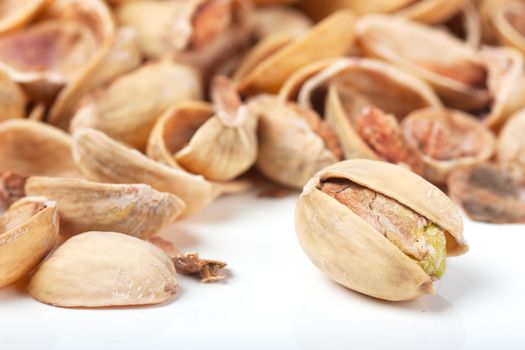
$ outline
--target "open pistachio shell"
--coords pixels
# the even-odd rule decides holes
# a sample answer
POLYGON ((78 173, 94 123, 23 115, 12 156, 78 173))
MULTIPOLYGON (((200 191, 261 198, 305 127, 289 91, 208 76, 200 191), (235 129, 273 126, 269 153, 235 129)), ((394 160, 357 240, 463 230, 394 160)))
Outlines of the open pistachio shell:
POLYGON ((301 9, 311 17, 317 20, 325 17, 338 10, 345 9, 349 9, 360 15, 371 13, 386 13, 391 12, 408 5, 414 1, 412 0, 377 0, 373 1, 361 0, 326 0, 322 1, 316 0, 302 0, 298 5, 300 9, 301 9))
POLYGON ((71 130, 87 127, 98 129, 118 140, 126 143, 141 150, 145 148, 150 132, 159 116, 169 107, 181 101, 199 99, 202 95, 200 78, 196 71, 190 67, 164 60, 157 63, 148 64, 122 76, 107 87, 96 91, 86 97, 85 103, 76 113, 71 123, 71 130))
POLYGON ((81 99, 96 88, 107 82, 115 79, 121 75, 135 69, 141 62, 141 58, 136 41, 136 35, 133 29, 128 27, 122 27, 117 30, 111 45, 106 49, 94 60, 87 66, 60 92, 49 113, 48 120, 51 123, 65 130, 69 128, 70 122, 81 99))
POLYGON ((404 7, 395 12, 396 15, 413 20, 429 24, 435 24, 445 22, 459 12, 469 0, 422 0, 418 1, 414 1, 408 4, 404 7))
POLYGON ((114 26, 109 10, 102 0, 57 0, 50 3, 34 25, 2 36, 0 40, 0 69, 6 72, 15 81, 22 84, 29 95, 40 102, 50 105, 59 90, 76 76, 81 69, 97 57, 99 50, 105 47, 113 35, 114 26))
POLYGON ((175 267, 169 257, 160 249, 148 242, 121 233, 109 232, 88 232, 72 237, 60 246, 38 269, 30 280, 28 291, 36 299, 44 303, 62 307, 96 307, 155 304, 164 302, 174 297, 178 289, 175 267))
POLYGON ((10 119, 21 118, 25 117, 26 98, 23 92, 19 86, 11 80, 7 74, 0 72, 0 121, 10 119))
POLYGON ((356 29, 359 43, 365 55, 383 59, 420 78, 430 83, 448 106, 469 111, 482 111, 488 107, 491 101, 487 86, 487 68, 476 52, 458 39, 441 30, 428 27, 405 19, 376 15, 370 15, 360 19, 356 25, 356 29))
POLYGON ((311 19, 298 10, 290 7, 274 6, 269 6, 267 7, 258 8, 253 12, 254 30, 254 35, 258 38, 265 38, 275 34, 288 35, 292 37, 297 37, 307 32, 313 26, 311 19))
POLYGON ((354 15, 349 11, 340 11, 332 15, 316 25, 307 33, 286 45, 262 61, 240 80, 239 85, 241 92, 248 94, 259 92, 277 93, 288 77, 297 69, 307 64, 320 59, 344 55, 348 51, 352 45, 354 37, 354 15))
POLYGON ((304 113, 313 113, 301 110, 298 106, 281 100, 276 96, 262 95, 252 99, 247 106, 259 117, 258 140, 259 151, 256 166, 259 171, 272 180, 278 183, 295 188, 301 188, 311 176, 324 167, 336 162, 338 158, 326 145, 325 140, 311 128, 304 113))
POLYGON ((27 275, 33 268, 37 266, 53 247, 57 239, 59 226, 56 203, 41 197, 25 197, 14 203, 0 219, 1 226, 0 233, 0 288, 10 284, 27 275))
POLYGON ((159 191, 171 193, 181 198, 187 206, 183 215, 188 216, 210 203, 214 198, 212 183, 207 182, 203 177, 190 174, 180 169, 172 168, 152 160, 141 153, 124 145, 112 139, 103 133, 94 129, 83 128, 75 131, 73 135, 73 157, 79 168, 87 178, 98 181, 112 183, 142 183, 147 184, 159 191))
POLYGON ((501 0, 497 1, 493 0, 488 0, 486 4, 485 14, 490 22, 491 27, 494 31, 494 35, 497 37, 498 41, 505 45, 516 48, 523 53, 525 53, 525 27, 523 18, 525 18, 525 5, 522 1, 516 0, 501 0))
POLYGON ((166 225, 174 221, 185 209, 185 204, 177 197, 171 194, 158 192, 148 185, 138 184, 106 184, 77 179, 41 177, 30 177, 27 181, 25 187, 26 194, 44 196, 57 202, 60 215, 61 231, 66 234, 78 234, 87 230, 116 231, 143 239, 147 239, 157 233, 166 225))
POLYGON ((525 110, 523 109, 516 113, 510 118, 502 129, 499 136, 497 150, 498 160, 503 164, 507 166, 517 165, 520 168, 524 177, 525 177, 525 140, 523 136, 525 132, 525 110))
POLYGON ((46 0, 3 0, 0 4, 0 34, 20 28, 33 19, 42 9, 46 3, 46 0))
POLYGON ((402 121, 403 132, 407 140, 418 152, 425 165, 424 177, 436 185, 444 185, 451 172, 457 169, 470 167, 474 165, 482 163, 490 158, 494 152, 495 144, 494 136, 483 124, 472 116, 457 110, 448 110, 429 108, 413 112, 402 121))
POLYGON ((298 201, 296 209, 296 230, 299 241, 305 252, 315 265, 337 282, 349 288, 374 297, 389 300, 403 300, 412 299, 428 293, 433 293, 432 279, 422 267, 364 219, 334 198, 319 189, 323 182, 330 179, 340 179, 345 180, 377 193, 402 205, 434 225, 445 231, 447 255, 455 255, 466 253, 468 247, 462 236, 463 227, 460 213, 451 201, 440 190, 408 170, 388 163, 365 160, 351 160, 335 164, 322 170, 309 181, 298 201), (395 186, 391 185, 394 178, 395 186))
POLYGON ((13 172, 25 175, 60 176, 69 177, 75 177, 80 175, 71 155, 71 139, 69 135, 62 131, 40 122, 24 119, 14 119, 0 123, 0 172, 13 172))

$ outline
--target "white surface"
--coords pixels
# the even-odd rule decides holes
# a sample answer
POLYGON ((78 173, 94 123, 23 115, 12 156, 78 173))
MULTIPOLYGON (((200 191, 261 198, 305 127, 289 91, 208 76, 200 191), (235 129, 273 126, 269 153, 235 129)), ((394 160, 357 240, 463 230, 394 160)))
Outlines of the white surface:
POLYGON ((225 259, 229 264, 231 276, 223 283, 205 285, 184 276, 179 277, 181 292, 172 303, 153 307, 88 310, 61 309, 38 303, 25 293, 22 285, 0 290, 0 350, 21 349, 152 349, 396 349, 525 349, 525 227, 521 225, 496 226, 465 222, 465 235, 471 246, 471 251, 465 256, 449 259, 446 275, 438 286, 438 294, 410 302, 396 303, 383 302, 357 294, 330 281, 309 262, 296 241, 293 223, 295 196, 282 199, 257 199, 252 194, 222 199, 192 219, 170 227, 166 235, 184 251, 199 251, 203 257, 225 259))

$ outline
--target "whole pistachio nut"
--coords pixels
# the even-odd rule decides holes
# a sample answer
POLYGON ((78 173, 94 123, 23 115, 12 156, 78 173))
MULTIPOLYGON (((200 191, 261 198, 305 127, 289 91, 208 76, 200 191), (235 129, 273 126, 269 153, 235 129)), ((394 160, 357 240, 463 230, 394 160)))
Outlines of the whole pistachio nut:
POLYGON ((395 301, 412 299, 434 291, 432 282, 444 274, 447 255, 461 255, 469 249, 462 235, 463 227, 459 211, 444 193, 420 177, 405 169, 388 163, 369 160, 349 160, 332 165, 320 171, 306 184, 296 206, 296 230, 298 239, 305 252, 315 265, 335 281, 350 289, 378 298, 395 301))
POLYGON ((33 197, 29 196, 21 199, 14 203, 4 215, 0 217, 0 288, 10 284, 27 275, 33 268, 37 266, 53 247, 57 239, 59 226, 56 202, 43 197, 33 197))
POLYGON ((97 307, 154 304, 165 302, 176 294, 178 287, 174 265, 168 256, 161 250, 149 242, 120 233, 110 232, 88 232, 70 238, 53 253, 37 270, 31 279, 28 288, 30 294, 39 301, 59 307, 97 307))

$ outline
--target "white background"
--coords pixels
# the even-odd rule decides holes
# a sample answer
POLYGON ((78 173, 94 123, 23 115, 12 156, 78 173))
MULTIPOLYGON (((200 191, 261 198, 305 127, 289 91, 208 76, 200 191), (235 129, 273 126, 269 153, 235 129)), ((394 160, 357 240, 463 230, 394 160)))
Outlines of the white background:
POLYGON ((198 251, 202 257, 223 259, 229 263, 230 276, 226 281, 215 284, 204 284, 184 276, 179 277, 181 291, 174 301, 159 306, 92 310, 62 309, 38 303, 25 293, 23 282, 0 291, 0 349, 75 349, 230 349, 452 349, 525 349, 525 225, 484 225, 465 220, 465 235, 471 246, 468 255, 449 259, 446 274, 438 286, 438 294, 409 302, 395 303, 379 301, 348 290, 332 282, 313 266, 303 253, 295 237, 294 222, 295 194, 283 199, 260 199, 250 193, 240 196, 223 198, 190 220, 177 223, 166 230, 164 235, 185 251, 198 251))

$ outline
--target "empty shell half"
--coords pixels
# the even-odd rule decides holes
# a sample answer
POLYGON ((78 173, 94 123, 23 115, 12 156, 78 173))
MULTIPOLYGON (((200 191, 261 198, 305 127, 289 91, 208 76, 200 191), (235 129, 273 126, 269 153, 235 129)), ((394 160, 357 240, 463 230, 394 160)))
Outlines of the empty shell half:
POLYGON ((143 239, 147 239, 160 231, 163 227, 172 222, 184 211, 185 205, 179 198, 171 194, 156 191, 148 185, 140 184, 106 184, 77 179, 42 177, 30 177, 27 181, 25 187, 26 194, 44 196, 57 202, 61 223, 61 232, 67 234, 78 234, 88 230, 113 231, 123 233, 143 239))
POLYGON ((59 307, 95 307, 154 304, 165 302, 175 296, 178 289, 175 267, 169 257, 161 250, 152 244, 134 237, 114 232, 88 232, 72 237, 60 246, 37 270, 31 279, 28 288, 30 294, 39 301, 59 307))
POLYGON ((322 170, 309 181, 298 201, 296 209, 296 230, 299 241, 305 252, 315 265, 335 281, 355 291, 378 298, 395 301, 412 299, 428 293, 434 293, 432 282, 444 274, 447 255, 458 255, 466 252, 468 247, 462 236, 463 227, 460 213, 444 193, 420 177, 405 169, 388 163, 366 160, 350 160, 335 164, 322 170))
POLYGON ((10 284, 27 275, 33 268, 37 266, 53 247, 57 239, 59 226, 56 202, 40 197, 25 197, 14 203, 4 215, 0 216, 0 288, 10 284))

